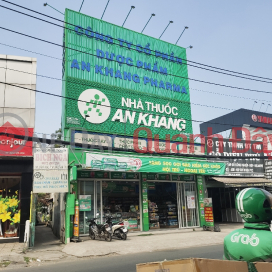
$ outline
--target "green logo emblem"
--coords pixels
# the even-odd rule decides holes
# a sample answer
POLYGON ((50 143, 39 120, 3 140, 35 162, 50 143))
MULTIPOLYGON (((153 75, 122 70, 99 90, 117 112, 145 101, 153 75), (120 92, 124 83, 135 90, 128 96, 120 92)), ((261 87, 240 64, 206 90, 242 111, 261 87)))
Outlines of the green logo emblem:
POLYGON ((98 124, 102 123, 107 120, 110 114, 111 108, 110 103, 106 95, 102 92, 98 90, 94 89, 88 89, 84 91, 83 91, 79 97, 78 100, 78 108, 83 118, 87 121, 94 124, 98 124))

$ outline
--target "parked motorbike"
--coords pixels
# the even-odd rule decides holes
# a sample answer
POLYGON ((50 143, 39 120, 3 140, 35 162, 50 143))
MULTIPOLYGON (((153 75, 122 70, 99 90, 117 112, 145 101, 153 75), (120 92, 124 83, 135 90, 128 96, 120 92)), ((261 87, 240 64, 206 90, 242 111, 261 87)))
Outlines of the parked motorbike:
POLYGON ((111 221, 111 217, 106 217, 106 222, 103 224, 98 224, 94 221, 98 219, 98 218, 89 219, 87 222, 90 222, 89 229, 89 235, 92 240, 94 240, 97 238, 103 238, 107 241, 110 242, 112 239, 111 221))
POLYGON ((126 240, 127 238, 127 229, 124 225, 124 222, 115 222, 117 223, 112 223, 112 230, 113 236, 119 238, 123 240, 126 240))

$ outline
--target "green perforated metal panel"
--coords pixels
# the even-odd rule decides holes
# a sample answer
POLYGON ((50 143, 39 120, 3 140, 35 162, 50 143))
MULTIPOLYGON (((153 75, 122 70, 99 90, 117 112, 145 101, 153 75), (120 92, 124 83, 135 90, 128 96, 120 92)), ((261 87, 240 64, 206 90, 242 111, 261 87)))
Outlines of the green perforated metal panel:
MULTIPOLYGON (((190 118, 190 111, 191 113, 190 103, 186 102, 182 102, 174 99, 167 99, 160 97, 131 90, 103 84, 96 82, 92 82, 68 77, 66 82, 67 88, 67 95, 75 100, 70 100, 65 109, 66 123, 66 127, 81 128, 83 124, 86 130, 104 133, 126 135, 133 136, 134 130, 140 127, 145 127, 150 128, 153 134, 159 134, 162 139, 168 134, 172 136, 179 133, 192 133, 192 123, 185 120, 190 118), (98 117, 103 117, 104 109, 106 109, 106 115, 109 108, 110 110, 109 116, 104 122, 96 124, 84 121, 84 115, 89 115, 92 120, 96 121, 98 117), (85 103, 81 103, 84 108, 82 110, 83 114, 79 113, 78 100, 83 92, 89 89, 95 89, 88 94, 89 99, 84 99, 85 103), (168 114, 156 112, 156 108, 162 111, 163 107, 160 106, 168 104, 167 113, 171 109, 175 108, 173 113, 168 114), (111 106, 105 106, 105 99, 98 96, 95 90, 99 90, 105 95, 111 106), (129 116, 125 122, 125 111, 129 111, 129 116), (70 117, 77 120, 78 124, 72 123, 70 117), (169 129, 164 128, 164 119, 166 122, 166 128, 170 125, 169 129), (185 130, 179 130, 184 123, 185 130), (180 121, 177 128, 178 119, 182 119, 185 121, 180 121), (138 107, 136 107, 141 105, 144 109, 138 107), (116 118, 113 122, 114 115, 116 118), (140 116, 144 117, 139 120, 140 116), (172 123, 169 119, 172 118, 172 123), (120 114, 118 115, 118 109, 120 114)), ((141 133, 140 136, 146 136, 146 133, 141 133)))
POLYGON ((124 135, 133 135, 134 130, 140 126, 150 128, 153 134, 158 133, 162 139, 168 134, 173 135, 179 133, 192 133, 190 98, 187 67, 186 62, 186 49, 103 21, 71 10, 66 9, 65 16, 66 25, 65 34, 65 66, 63 95, 78 99, 82 92, 89 88, 94 88, 103 92, 108 98, 111 109, 108 118, 100 123, 103 118, 100 105, 94 108, 95 98, 90 98, 89 104, 81 114, 76 101, 65 99, 64 104, 63 125, 65 129, 72 127, 83 127, 90 131, 124 135), (135 122, 112 122, 117 107, 123 110, 136 110, 135 122), (160 115, 159 119, 148 125, 150 115, 146 117, 147 123, 138 123, 139 112, 160 115), (143 102, 143 108, 132 108, 122 105, 122 98, 143 102), (162 110, 162 105, 168 105, 177 109, 169 115, 162 110), (156 112, 148 109, 148 103, 158 104, 161 108, 156 112), (160 123, 160 118, 164 115, 167 120, 160 123), (92 115, 84 121, 84 114, 92 115), (185 119, 185 124, 182 120, 178 124, 176 120, 185 119), (174 119, 169 122, 169 118, 174 119), (93 118, 97 115, 98 119, 93 118))

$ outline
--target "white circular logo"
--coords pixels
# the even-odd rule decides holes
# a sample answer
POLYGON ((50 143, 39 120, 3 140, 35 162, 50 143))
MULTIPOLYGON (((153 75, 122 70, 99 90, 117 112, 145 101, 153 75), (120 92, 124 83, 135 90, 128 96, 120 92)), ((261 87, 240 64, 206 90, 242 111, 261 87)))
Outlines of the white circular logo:
POLYGON ((210 147, 213 147, 213 140, 212 139, 208 139, 207 141, 207 145, 210 147))
POLYGON ((98 124, 102 123, 107 120, 110 114, 111 110, 110 103, 106 95, 102 92, 96 89, 87 89, 81 93, 78 99, 78 108, 83 118, 87 121, 94 124, 98 124))
POLYGON ((256 121, 258 120, 256 115, 254 114, 252 114, 252 119, 254 122, 258 122, 256 121))

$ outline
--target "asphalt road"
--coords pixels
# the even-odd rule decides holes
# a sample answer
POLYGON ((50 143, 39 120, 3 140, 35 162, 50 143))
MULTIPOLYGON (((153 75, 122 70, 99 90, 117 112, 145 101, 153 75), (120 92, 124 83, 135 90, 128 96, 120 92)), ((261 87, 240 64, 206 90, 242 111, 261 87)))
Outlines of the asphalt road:
POLYGON ((169 260, 193 257, 205 258, 218 259, 222 259, 223 253, 223 245, 214 245, 212 246, 198 247, 181 249, 162 251, 148 252, 133 254, 124 255, 118 256, 100 257, 88 259, 77 259, 77 261, 72 261, 60 262, 52 264, 43 264, 38 267, 20 268, 20 271, 45 271, 56 272, 54 271, 76 272, 80 271, 81 272, 87 271, 104 272, 108 271, 115 272, 136 272, 136 264, 157 261, 161 261, 165 259, 169 260))

